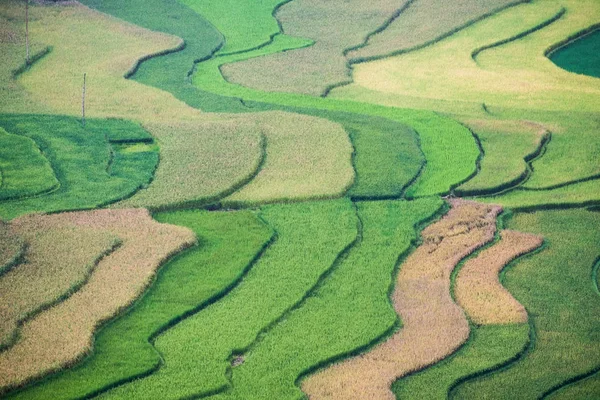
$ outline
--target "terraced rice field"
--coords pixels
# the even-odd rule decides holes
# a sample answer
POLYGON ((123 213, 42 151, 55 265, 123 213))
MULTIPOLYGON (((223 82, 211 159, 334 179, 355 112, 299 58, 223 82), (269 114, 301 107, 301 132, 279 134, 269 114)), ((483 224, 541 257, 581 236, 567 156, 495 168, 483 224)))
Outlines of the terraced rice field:
POLYGON ((25 240, 29 239, 30 243, 22 264, 16 266, 4 276, 3 282, 9 287, 28 288, 30 293, 16 293, 3 289, 7 296, 3 303, 12 305, 2 314, 18 317, 21 324, 18 339, 0 354, 1 391, 22 385, 26 382, 77 361, 90 350, 96 328, 132 303, 150 283, 159 266, 171 256, 196 243, 196 236, 186 228, 156 223, 145 210, 95 210, 95 211, 26 217, 12 222, 25 240), (54 228, 52 240, 40 233, 54 228), (117 250, 115 239, 107 234, 113 234, 121 242, 117 250), (77 270, 83 263, 88 270, 77 270), (156 243, 149 242, 149 238, 156 239, 156 243), (96 264, 92 272, 90 264, 96 264), (97 253, 104 254, 102 259, 97 253), (43 265, 50 261, 52 265, 43 265))
POLYGON ((600 84, 598 66, 600 3, 596 0, 329 0, 129 0, 0 1, 0 397, 10 399, 437 399, 600 399, 600 162, 600 84))

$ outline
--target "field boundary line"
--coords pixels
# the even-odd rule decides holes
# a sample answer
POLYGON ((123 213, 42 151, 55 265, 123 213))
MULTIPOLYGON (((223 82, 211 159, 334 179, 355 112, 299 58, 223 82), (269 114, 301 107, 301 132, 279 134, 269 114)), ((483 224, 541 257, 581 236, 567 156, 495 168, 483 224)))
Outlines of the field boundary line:
MULTIPOLYGON (((540 204, 525 206, 519 206, 511 207, 512 210, 516 212, 534 212, 538 211, 559 210, 563 210, 579 208, 596 207, 600 207, 600 200, 587 200, 589 201, 557 203, 555 204, 550 203, 540 204)), ((520 188, 515 190, 521 190, 520 188)))
POLYGON ((592 24, 592 25, 569 36, 563 40, 550 46, 544 51, 544 55, 549 58, 553 53, 557 51, 575 41, 593 33, 598 30, 600 30, 600 23, 592 24))
POLYGON ((495 42, 490 44, 479 47, 472 51, 471 57, 476 64, 478 64, 477 59, 478 55, 485 51, 489 49, 495 48, 523 38, 544 28, 548 26, 557 21, 563 17, 567 10, 563 7, 555 14, 555 15, 539 24, 517 34, 512 36, 495 42))
MULTIPOLYGON (((227 78, 227 75, 223 72, 222 67, 226 65, 234 64, 254 59, 271 56, 277 54, 311 47, 317 42, 311 39, 306 39, 312 42, 301 46, 290 49, 285 49, 271 53, 260 55, 253 57, 245 58, 241 60, 226 62, 218 65, 219 72, 225 81, 230 84, 240 86, 245 88, 247 87, 240 84, 230 82, 227 78)), ((272 35, 272 38, 268 41, 254 48, 246 50, 223 54, 216 54, 214 58, 216 60, 232 55, 239 55, 261 49, 273 44, 276 37, 282 35, 298 38, 297 36, 291 36, 284 34, 283 30, 272 35)), ((238 97, 219 94, 220 96, 236 98, 243 102, 244 100, 238 97)), ((265 91, 256 89, 258 91, 265 93, 265 91)), ((266 103, 264 104, 275 104, 277 103, 266 103)), ((245 106, 251 109, 251 106, 245 106)), ((290 93, 288 92, 280 92, 283 93, 290 93)))
MULTIPOLYGON (((95 271, 96 267, 102 260, 118 250, 119 250, 123 243, 120 238, 116 237, 112 242, 112 245, 104 251, 98 254, 90 264, 90 267, 82 279, 72 285, 57 297, 47 302, 43 303, 35 309, 25 314, 17 320, 16 328, 13 332, 12 337, 8 339, 6 344, 0 346, 0 353, 4 352, 11 348, 14 344, 18 342, 20 338, 20 332, 23 325, 37 315, 65 301, 84 286, 85 286, 95 271)), ((26 259, 26 251, 24 251, 20 258, 22 259, 26 259)), ((0 387, 0 395, 5 391, 0 387)), ((15 267, 19 265, 17 264, 12 266, 15 267)), ((4 273, 8 271, 3 271, 4 273)))
POLYGON ((123 77, 126 79, 130 79, 138 70, 143 62, 148 60, 154 58, 174 53, 181 51, 186 48, 186 43, 183 39, 178 37, 179 43, 173 47, 168 49, 162 50, 152 53, 143 56, 137 59, 129 69, 124 73, 123 77))
MULTIPOLYGON (((262 223, 269 227, 271 231, 271 237, 262 246, 242 271, 236 278, 220 291, 191 309, 171 319, 160 327, 152 334, 148 338, 147 342, 159 357, 159 360, 154 367, 146 371, 114 382, 87 394, 77 400, 86 400, 94 398, 102 394, 118 387, 149 376, 158 371, 165 363, 163 356, 155 346, 155 342, 158 337, 181 322, 217 302, 229 294, 233 289, 239 285, 258 261, 273 243, 277 241, 277 232, 272 229, 270 225, 266 223, 262 217, 258 216, 262 223)), ((113 321, 132 312, 137 303, 149 292, 145 291, 143 295, 138 298, 131 304, 120 314, 114 317, 113 321)), ((183 257, 192 249, 188 249, 177 254, 167 261, 170 262, 174 261, 178 258, 183 257)), ((150 284, 151 286, 159 278, 160 269, 150 284)), ((92 349, 86 358, 93 354, 93 346, 92 349)), ((101 328, 105 329, 110 326, 110 323, 101 328)), ((96 330, 96 335, 101 331, 96 330)))
POLYGON ((479 153, 475 161, 475 169, 469 176, 458 182, 450 186, 449 194, 452 196, 456 195, 455 190, 460 186, 464 184, 472 179, 478 175, 481 170, 481 163, 485 155, 485 152, 480 139, 478 135, 469 127, 462 123, 458 121, 457 122, 470 132, 474 140, 479 151, 479 153))
MULTIPOLYGON (((24 261, 25 254, 28 248, 28 244, 24 241, 22 241, 18 252, 9 260, 4 264, 0 266, 0 278, 5 274, 24 261)), ((2 350, 0 347, 0 353, 2 350)))
POLYGON ((600 179, 600 174, 595 174, 590 176, 554 185, 540 188, 530 187, 522 187, 521 190, 526 191, 547 191, 565 187, 594 180, 600 179))
MULTIPOLYGON (((466 190, 462 190, 458 186, 454 192, 457 196, 466 197, 489 197, 504 194, 522 187, 529 179, 534 172, 533 163, 542 157, 546 152, 549 144, 552 138, 552 132, 544 128, 544 131, 537 146, 534 151, 524 156, 522 160, 526 163, 525 169, 519 176, 505 183, 489 188, 466 190)), ((479 140, 479 145, 482 145, 479 140)))
MULTIPOLYGON (((545 399, 565 388, 578 383, 587 379, 600 372, 600 363, 596 367, 589 371, 572 377, 554 386, 548 390, 543 393, 540 397, 540 399, 545 399)), ((598 282, 598 275, 600 267, 600 256, 598 256, 594 262, 592 267, 592 271, 591 275, 593 287, 596 294, 600 295, 600 288, 598 282)))
MULTIPOLYGON (((376 346, 386 341, 397 332, 401 329, 403 325, 400 317, 397 313, 394 323, 383 333, 369 342, 350 351, 342 353, 334 357, 322 361, 300 373, 295 382, 296 386, 300 387, 302 380, 319 371, 327 369, 332 365, 341 361, 364 354, 376 346)), ((399 254, 391 275, 391 281, 387 291, 387 300, 390 306, 393 307, 391 297, 394 292, 396 284, 396 278, 400 271, 402 264, 410 255, 422 242, 422 237, 421 232, 430 224, 439 220, 448 212, 450 208, 448 202, 443 202, 438 209, 430 216, 413 224, 414 236, 410 241, 408 248, 399 254)))
POLYGON ((30 58, 29 63, 25 62, 15 69, 11 71, 13 79, 15 79, 25 72, 31 69, 34 64, 35 63, 43 58, 47 55, 53 50, 53 46, 46 46, 45 48, 34 54, 30 58))
MULTIPOLYGON (((471 26, 483 20, 501 12, 509 8, 526 3, 531 3, 533 0, 520 0, 497 8, 479 16, 441 35, 436 38, 415 46, 404 49, 392 51, 384 54, 372 56, 352 58, 347 61, 351 71, 353 65, 380 60, 393 57, 422 49, 435 44, 453 35, 458 32, 471 26)), ((329 95, 332 90, 351 84, 353 80, 349 82, 341 82, 332 87, 327 88, 321 97, 325 97, 329 95)), ((409 3, 412 4, 414 0, 409 3)))
MULTIPOLYGON (((285 320, 289 315, 296 310, 301 308, 309 298, 314 297, 315 292, 317 292, 329 278, 348 257, 353 250, 362 243, 363 237, 363 223, 356 206, 353 202, 352 207, 356 220, 356 237, 340 251, 333 262, 318 278, 314 285, 308 289, 300 299, 281 313, 278 317, 259 330, 255 338, 249 345, 241 349, 233 349, 228 358, 230 361, 251 351, 260 344, 266 335, 279 324, 285 320)), ((222 390, 215 389, 205 392, 190 396, 191 399, 199 399, 208 397, 218 393, 228 392, 234 386, 231 377, 234 368, 230 363, 227 368, 226 375, 229 381, 229 385, 222 390)))
POLYGON ((345 62, 348 80, 335 83, 328 85, 321 93, 320 97, 327 97, 331 91, 337 88, 345 86, 353 83, 353 69, 351 61, 348 58, 348 53, 367 47, 372 37, 382 32, 386 29, 407 9, 413 4, 415 0, 407 0, 406 3, 399 8, 382 24, 374 30, 370 32, 364 37, 363 42, 357 45, 346 48, 342 52, 343 57, 347 60, 345 62))

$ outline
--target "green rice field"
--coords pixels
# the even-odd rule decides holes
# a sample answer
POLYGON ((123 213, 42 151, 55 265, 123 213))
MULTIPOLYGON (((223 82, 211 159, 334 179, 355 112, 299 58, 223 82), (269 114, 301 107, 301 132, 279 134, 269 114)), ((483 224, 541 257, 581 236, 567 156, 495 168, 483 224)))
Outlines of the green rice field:
POLYGON ((128 0, 4 0, 0 2, 0 364, 0 398, 26 400, 126 399, 309 400, 461 399, 600 399, 600 6, 599 0, 128 0), (537 243, 525 251, 509 250, 504 231, 537 243), (499 318, 475 316, 468 300, 499 318), (397 345, 406 350, 381 354, 383 348, 397 345), (439 316, 442 305, 457 312, 439 316), (482 265, 493 253, 496 265, 482 265))

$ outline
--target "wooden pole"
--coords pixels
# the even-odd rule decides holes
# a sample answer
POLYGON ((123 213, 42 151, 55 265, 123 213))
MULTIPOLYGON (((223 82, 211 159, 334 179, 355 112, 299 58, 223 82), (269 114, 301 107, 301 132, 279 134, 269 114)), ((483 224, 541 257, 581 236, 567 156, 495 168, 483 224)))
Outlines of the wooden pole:
POLYGON ((25 17, 26 21, 26 36, 25 34, 26 42, 26 65, 30 65, 30 54, 29 43, 28 24, 28 8, 29 0, 25 0, 26 4, 25 17))
POLYGON ((86 84, 86 73, 84 73, 83 77, 83 81, 82 100, 82 124, 85 128, 85 104, 86 84))

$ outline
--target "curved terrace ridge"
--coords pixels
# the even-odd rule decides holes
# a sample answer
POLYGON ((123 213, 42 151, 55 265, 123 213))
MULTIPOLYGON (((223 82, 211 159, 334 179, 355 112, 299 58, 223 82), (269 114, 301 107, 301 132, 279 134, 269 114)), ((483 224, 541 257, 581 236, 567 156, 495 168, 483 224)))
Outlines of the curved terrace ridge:
POLYGON ((302 388, 312 399, 395 399, 389 388, 396 379, 435 363, 449 355, 469 338, 469 324, 461 309, 454 303, 450 295, 450 275, 457 264, 465 257, 494 238, 496 217, 501 211, 500 207, 456 199, 450 201, 452 208, 446 216, 423 231, 423 244, 406 261, 401 267, 393 297, 394 307, 403 320, 403 328, 388 340, 366 353, 335 365, 318 373, 304 381, 302 388))

